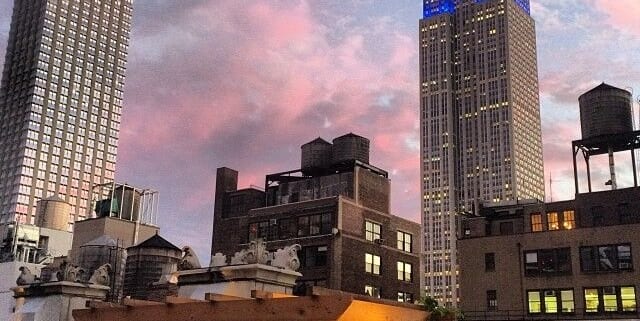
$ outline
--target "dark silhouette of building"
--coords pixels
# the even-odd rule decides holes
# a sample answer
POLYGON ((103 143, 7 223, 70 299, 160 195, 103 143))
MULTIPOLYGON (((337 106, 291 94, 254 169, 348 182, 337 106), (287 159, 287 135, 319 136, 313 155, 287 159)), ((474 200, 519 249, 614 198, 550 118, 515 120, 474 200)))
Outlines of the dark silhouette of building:
POLYGON ((420 296, 421 250, 420 225, 390 214, 390 182, 387 172, 369 164, 369 139, 353 134, 349 134, 336 138, 331 144, 319 138, 302 146, 301 169, 266 175, 264 190, 254 187, 243 189, 237 189, 238 172, 225 167, 217 169, 212 254, 219 252, 231 256, 252 240, 262 237, 267 243, 267 249, 272 250, 296 243, 302 246, 299 252, 302 276, 299 282, 300 287, 315 285, 355 293, 364 293, 383 298, 404 301, 413 301, 420 296))

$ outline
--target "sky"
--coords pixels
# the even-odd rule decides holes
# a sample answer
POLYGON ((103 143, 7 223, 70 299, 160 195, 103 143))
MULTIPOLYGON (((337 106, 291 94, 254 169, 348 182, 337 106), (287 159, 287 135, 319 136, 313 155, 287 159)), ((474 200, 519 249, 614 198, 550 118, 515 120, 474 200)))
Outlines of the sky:
MULTIPOLYGON (((226 166, 239 171, 240 188, 264 184, 264 175, 299 168, 301 145, 320 136, 327 140, 352 132, 371 139, 371 163, 389 172, 392 185, 392 214, 420 222, 418 59, 418 22, 422 13, 421 0, 135 0, 116 173, 117 181, 158 190, 160 194, 159 219, 161 234, 178 246, 191 245, 205 264, 208 260, 211 237, 216 168, 226 166)), ((547 200, 572 199, 574 194, 571 141, 581 137, 577 96, 604 81, 640 94, 640 0, 531 0, 532 15, 536 22, 545 174, 547 200)), ((12 7, 12 0, 0 0, 0 64, 4 61, 12 7)), ((618 157, 619 185, 630 186, 629 160, 623 155, 618 157)), ((594 182, 606 181, 606 159, 597 159, 593 167, 594 182)), ((596 189, 605 189, 598 182, 596 189)))

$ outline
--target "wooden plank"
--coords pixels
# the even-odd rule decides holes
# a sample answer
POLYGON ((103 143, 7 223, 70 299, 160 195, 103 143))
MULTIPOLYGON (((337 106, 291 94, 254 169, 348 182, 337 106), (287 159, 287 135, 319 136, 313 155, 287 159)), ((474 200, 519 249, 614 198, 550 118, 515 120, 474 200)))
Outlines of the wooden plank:
POLYGON ((164 303, 160 302, 143 300, 127 298, 123 298, 123 305, 133 307, 141 306, 158 305, 164 305, 164 303))
POLYGON ((205 302, 207 301, 193 299, 186 297, 172 296, 169 296, 165 297, 165 302, 169 304, 179 304, 190 303, 201 302, 205 302))
POLYGON ((205 300, 208 301, 214 302, 233 301, 244 300, 248 300, 250 299, 234 296, 224 295, 220 294, 210 293, 205 293, 205 300))
POLYGON ((347 296, 318 296, 314 297, 296 297, 276 299, 222 301, 211 304, 211 302, 200 302, 164 305, 139 306, 126 309, 116 308, 73 310, 73 316, 76 321, 116 321, 125 320, 148 321, 186 321, 190 320, 207 321, 280 321, 284 320, 291 321, 335 321, 343 314, 352 303, 352 299, 347 296))

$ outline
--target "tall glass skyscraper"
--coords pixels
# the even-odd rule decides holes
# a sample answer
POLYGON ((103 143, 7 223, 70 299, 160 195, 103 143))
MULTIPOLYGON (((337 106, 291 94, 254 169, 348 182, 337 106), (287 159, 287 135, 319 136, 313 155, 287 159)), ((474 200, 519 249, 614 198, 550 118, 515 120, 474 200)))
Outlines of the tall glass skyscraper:
POLYGON ((36 201, 53 195, 71 204, 69 229, 75 220, 84 219, 90 208, 89 194, 93 185, 112 181, 114 177, 126 65, 132 14, 132 0, 15 0, 3 74, 0 89, 0 225, 15 222, 19 224, 34 224, 36 201))
POLYGON ((419 25, 420 68, 421 162, 422 217, 425 239, 425 282, 427 294, 447 304, 456 305, 458 298, 458 273, 477 273, 477 271, 461 271, 457 269, 456 246, 458 216, 474 212, 483 202, 507 202, 522 199, 544 199, 544 185, 536 52, 535 25, 529 13, 529 0, 424 0, 424 13, 419 25))

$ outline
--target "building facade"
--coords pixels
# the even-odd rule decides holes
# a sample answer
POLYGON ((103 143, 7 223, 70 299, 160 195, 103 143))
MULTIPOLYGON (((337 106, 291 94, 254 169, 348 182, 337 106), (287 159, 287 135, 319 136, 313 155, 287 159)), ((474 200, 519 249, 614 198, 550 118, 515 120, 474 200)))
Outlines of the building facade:
POLYGON ((93 185, 112 181, 114 177, 129 37, 131 26, 132 0, 41 0, 27 1, 15 0, 0 91, 0 224, 35 224, 36 201, 55 194, 71 205, 68 215, 69 232, 74 221, 85 218, 91 207, 89 194, 93 185))
POLYGON ((424 0, 424 13, 419 25, 420 67, 421 169, 422 211, 425 247, 426 293, 443 303, 455 305, 459 298, 456 236, 457 214, 474 211, 479 204, 487 201, 495 202, 523 199, 544 199, 544 178, 539 107, 535 32, 534 20, 529 15, 529 0, 424 0))
POLYGON ((266 241, 267 249, 272 251, 289 245, 300 244, 301 277, 298 281, 301 287, 312 285, 388 299, 411 302, 419 298, 421 292, 420 225, 390 214, 390 182, 385 171, 368 164, 368 139, 352 134, 333 139, 333 144, 317 139, 302 146, 302 169, 267 175, 264 190, 253 188, 237 190, 238 173, 228 168, 219 168, 217 174, 212 255, 219 252, 229 256, 245 247, 252 240, 260 238, 266 241))
POLYGON ((463 237, 459 241, 460 270, 474 272, 461 274, 461 307, 465 312, 465 317, 470 320, 503 318, 548 319, 611 319, 615 318, 636 319, 640 316, 637 309, 640 274, 637 268, 640 255, 640 218, 637 214, 640 209, 640 187, 632 187, 623 189, 577 194, 575 200, 549 203, 542 203, 533 201, 490 206, 480 210, 480 216, 463 220, 463 237))

